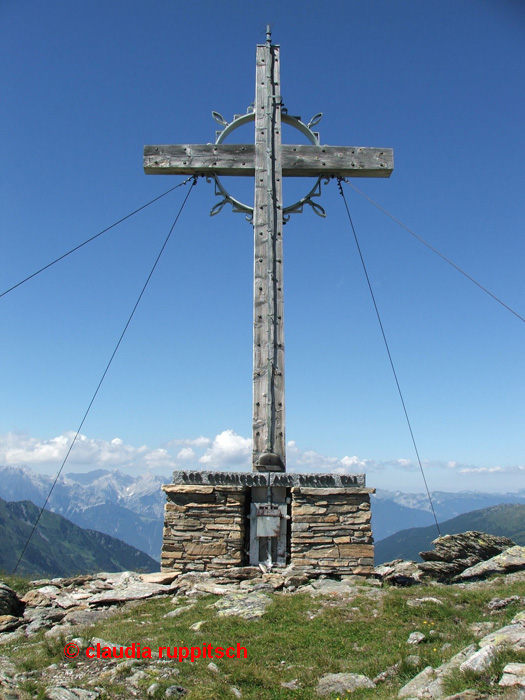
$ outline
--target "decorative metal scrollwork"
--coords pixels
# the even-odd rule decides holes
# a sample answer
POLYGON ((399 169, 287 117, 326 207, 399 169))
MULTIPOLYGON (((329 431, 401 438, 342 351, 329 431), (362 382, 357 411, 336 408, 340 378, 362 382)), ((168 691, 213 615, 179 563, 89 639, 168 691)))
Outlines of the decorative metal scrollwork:
POLYGON ((221 114, 215 111, 212 111, 212 115, 215 120, 216 121, 224 126, 228 126, 228 122, 223 118, 221 114))
POLYGON ((323 116, 322 112, 313 116, 309 122, 308 121, 307 127, 310 128, 313 126, 317 125, 321 120, 323 116))
POLYGON ((304 205, 307 205, 311 207, 314 213, 323 218, 326 218, 326 212, 322 206, 319 203, 312 201, 312 197, 317 197, 321 196, 321 183, 323 180, 325 185, 332 179, 328 176, 320 176, 312 189, 309 193, 294 204, 283 209, 283 221, 285 222, 289 221, 291 213, 302 213, 304 205))
POLYGON ((233 213, 244 213, 248 222, 253 223, 253 207, 249 207, 233 197, 226 191, 218 177, 213 174, 211 175, 206 175, 206 181, 210 182, 213 180, 215 187, 215 196, 222 196, 222 200, 213 206, 210 212, 210 216, 214 216, 220 213, 226 204, 231 204, 233 213))
MULTIPOLYGON (((215 195, 223 198, 210 210, 210 216, 214 216, 221 212, 226 204, 231 204, 233 213, 244 213, 248 222, 253 223, 253 206, 245 204, 229 194, 217 175, 207 175, 205 179, 209 182, 213 179, 215 186, 215 195)), ((291 213, 302 213, 304 205, 310 206, 315 214, 322 217, 326 217, 326 213, 322 206, 316 202, 312 201, 312 197, 319 197, 321 193, 321 181, 329 182, 330 178, 326 176, 321 176, 307 195, 290 206, 283 207, 283 222, 289 221, 291 213)), ((219 112, 213 111, 212 116, 219 124, 224 125, 223 129, 216 132, 216 144, 220 144, 234 131, 245 124, 255 121, 254 105, 251 104, 244 115, 235 115, 232 121, 228 123, 219 112)), ((282 122, 299 130, 308 140, 312 145, 320 146, 319 133, 312 131, 311 127, 317 125, 321 120, 323 113, 319 113, 313 116, 306 125, 299 117, 289 115, 287 110, 283 109, 281 115, 282 122)))

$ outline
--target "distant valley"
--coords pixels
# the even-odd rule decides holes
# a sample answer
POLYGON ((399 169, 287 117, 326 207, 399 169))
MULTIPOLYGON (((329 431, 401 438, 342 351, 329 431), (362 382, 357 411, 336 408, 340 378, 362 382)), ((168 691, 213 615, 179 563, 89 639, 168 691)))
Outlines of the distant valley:
MULTIPOLYGON (((159 561, 163 532, 163 513, 165 497, 160 485, 170 482, 171 478, 153 475, 148 473, 135 478, 116 470, 95 470, 85 473, 64 475, 59 478, 48 502, 46 508, 65 517, 80 527, 92 529, 118 538, 159 561)), ((53 481, 53 477, 36 473, 28 468, 0 467, 0 497, 8 501, 28 500, 39 506, 43 505, 53 481)))
MULTIPOLYGON (((376 543, 397 532, 408 528, 421 527, 432 525, 436 533, 435 522, 431 510, 427 495, 422 493, 413 493, 395 492, 378 489, 376 494, 372 498, 372 526, 376 543)), ((511 493, 486 493, 470 491, 458 492, 446 492, 436 491, 431 494, 434 508, 437 518, 440 523, 465 513, 486 508, 500 504, 525 504, 525 489, 511 493)))
MULTIPOLYGON (((440 523, 441 535, 455 534, 471 530, 509 537, 517 544, 525 547, 525 504, 499 504, 491 507, 473 511, 456 517, 440 523)), ((420 561, 419 552, 432 549, 431 543, 438 535, 435 524, 427 527, 411 528, 402 530, 375 543, 375 561, 376 565, 398 558, 415 561, 420 561)))
MULTIPOLYGON (((42 577, 59 577, 104 571, 121 571, 128 570, 157 571, 159 567, 158 562, 146 554, 114 537, 91 530, 82 529, 60 515, 44 511, 36 529, 33 534, 18 568, 17 573, 35 578, 42 577)), ((9 573, 13 572, 39 514, 40 509, 29 501, 7 502, 0 498, 0 569, 9 573)))

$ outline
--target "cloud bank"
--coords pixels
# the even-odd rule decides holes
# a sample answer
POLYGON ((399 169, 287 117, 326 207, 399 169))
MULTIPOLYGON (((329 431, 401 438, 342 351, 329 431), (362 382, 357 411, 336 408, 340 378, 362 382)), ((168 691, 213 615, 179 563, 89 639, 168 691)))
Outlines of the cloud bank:
MULTIPOLYGON (((227 429, 212 438, 201 436, 197 438, 177 438, 160 447, 152 448, 146 445, 134 446, 126 443, 118 437, 108 440, 79 435, 68 457, 68 465, 77 467, 130 469, 135 470, 207 469, 230 470, 251 470, 252 440, 227 429)), ((22 466, 58 468, 68 453, 75 435, 72 430, 61 435, 48 439, 41 439, 18 433, 9 433, 0 437, 0 464, 7 466, 22 466)), ((330 457, 311 450, 303 450, 293 440, 287 444, 287 470, 297 472, 332 472, 341 474, 368 471, 378 471, 393 465, 409 470, 413 467, 408 460, 399 460, 389 463, 360 458, 356 456, 330 457)))
MULTIPOLYGON (((251 471, 252 439, 241 436, 231 429, 227 429, 213 437, 176 438, 161 446, 134 445, 128 444, 118 437, 108 440, 79 435, 68 457, 65 471, 88 471, 96 469, 116 469, 135 474, 150 471, 167 476, 175 469, 199 469, 241 471, 251 471)), ((312 450, 301 448, 294 440, 287 443, 287 472, 329 472, 341 474, 362 473, 369 475, 368 484, 376 487, 412 491, 422 490, 419 463, 403 457, 383 461, 348 455, 340 457, 328 456, 312 450)), ((477 466, 451 460, 423 462, 423 466, 432 490, 450 490, 451 482, 454 489, 525 488, 525 483, 517 483, 516 476, 525 476, 525 465, 477 466)), ((75 433, 71 431, 46 440, 19 433, 0 434, 0 465, 16 467, 28 466, 39 472, 57 473, 70 449, 75 433)))

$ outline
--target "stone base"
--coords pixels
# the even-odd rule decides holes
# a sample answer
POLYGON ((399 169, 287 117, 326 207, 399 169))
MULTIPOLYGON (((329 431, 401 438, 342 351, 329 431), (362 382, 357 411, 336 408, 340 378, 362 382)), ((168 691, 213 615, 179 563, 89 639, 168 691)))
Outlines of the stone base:
POLYGON ((374 550, 371 523, 370 495, 375 489, 357 488, 311 488, 293 487, 292 492, 291 535, 291 562, 296 569, 309 573, 333 575, 354 574, 368 575, 372 573, 374 565, 374 550))
POLYGON ((260 501, 261 487, 265 486, 271 491, 275 479, 281 491, 286 487, 289 519, 288 524, 287 560, 295 569, 313 576, 324 575, 372 574, 374 551, 371 524, 370 494, 375 490, 365 488, 364 475, 299 475, 295 474, 273 475, 261 483, 259 474, 247 474, 216 472, 175 472, 173 484, 162 486, 167 496, 161 565, 162 571, 206 571, 245 566, 249 560, 249 514, 252 501, 260 501))
POLYGON ((246 521, 245 512, 245 501, 249 491, 246 487, 228 486, 190 486, 173 484, 162 486, 167 495, 161 563, 161 571, 203 571, 243 565, 245 560, 244 550, 246 521))

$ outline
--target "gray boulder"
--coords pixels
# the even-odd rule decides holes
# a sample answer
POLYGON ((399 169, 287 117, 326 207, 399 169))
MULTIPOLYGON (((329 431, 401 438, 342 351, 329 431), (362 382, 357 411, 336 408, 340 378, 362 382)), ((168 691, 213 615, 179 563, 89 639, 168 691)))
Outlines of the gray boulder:
POLYGON ((237 616, 249 620, 255 620, 260 619, 265 612, 267 607, 271 602, 271 598, 259 591, 255 591, 250 593, 237 593, 224 596, 213 604, 218 610, 218 617, 231 616, 237 616))
POLYGON ((443 686, 443 677, 457 668, 477 651, 477 646, 473 644, 465 648, 455 655, 447 662, 435 669, 429 666, 424 669, 403 687, 399 690, 398 698, 430 698, 437 700, 444 698, 445 694, 443 686))
POLYGON ((0 633, 6 632, 10 632, 19 627, 22 621, 20 618, 10 615, 0 615, 0 633))
POLYGON ((326 595, 330 596, 347 597, 353 597, 361 591, 349 581, 340 581, 329 578, 319 578, 308 583, 308 585, 301 586, 299 592, 304 593, 308 593, 313 597, 326 595))
POLYGON ((494 644, 488 644, 477 651, 460 665, 460 671, 464 673, 466 672, 481 673, 490 667, 496 656, 499 648, 494 644))
POLYGON ((415 631, 410 634, 407 640, 407 644, 413 645, 417 645, 420 644, 426 640, 426 635, 419 631, 415 631))
POLYGON ((106 580, 109 584, 107 588, 101 592, 93 595, 86 599, 85 603, 91 606, 97 606, 108 605, 130 601, 146 599, 154 596, 167 594, 176 592, 177 587, 174 583, 167 585, 152 583, 142 580, 141 576, 133 572, 123 572, 115 574, 101 574, 98 576, 105 576, 106 580))
POLYGON ((398 698, 416 698, 423 697, 423 693, 427 693, 427 697, 435 697, 429 693, 429 688, 435 684, 438 679, 438 676, 436 672, 431 666, 427 666, 409 682, 401 688, 398 694, 398 698))
MULTIPOLYGON (((525 569, 525 547, 516 545, 510 547, 503 552, 485 561, 480 562, 462 571, 456 578, 457 581, 473 580, 482 579, 494 574, 505 574, 525 569)), ((512 598, 519 600, 517 595, 512 598)))
POLYGON ((420 556, 425 561, 417 566, 424 575, 441 580, 448 580, 458 575, 466 569, 489 559, 514 546, 514 542, 508 538, 475 531, 469 531, 463 533, 441 536, 433 541, 434 549, 426 552, 420 552, 420 556))
POLYGON ((489 645, 495 645, 501 647, 510 647, 518 651, 525 650, 525 621, 517 621, 503 627, 483 637, 479 642, 479 646, 482 647, 489 645))
POLYGON ((324 696, 336 693, 345 694, 352 692, 358 688, 374 688, 375 684, 366 676, 360 674, 350 673, 340 673, 336 674, 327 674, 321 677, 317 686, 316 691, 319 696, 324 696))
POLYGON ((525 664, 521 663, 508 663, 503 670, 503 675, 499 683, 500 686, 507 687, 514 687, 525 688, 525 664))
POLYGON ((489 610, 500 610, 504 608, 513 603, 525 604, 525 596, 519 596, 516 595, 508 597, 502 599, 497 597, 492 599, 487 605, 489 610))
POLYGON ((416 585, 420 583, 421 576, 421 572, 415 562, 398 559, 385 563, 379 566, 374 569, 374 574, 379 577, 385 582, 393 586, 404 587, 416 585))
POLYGON ((17 617, 23 616, 25 605, 18 597, 15 591, 4 583, 0 581, 0 615, 11 615, 17 617))
POLYGON ((95 691, 91 691, 79 688, 69 688, 61 686, 46 688, 45 697, 49 700, 95 700, 99 697, 99 693, 95 691))
POLYGON ((468 689, 459 693, 443 698, 443 700, 481 700, 488 699, 487 695, 475 689, 468 689))

